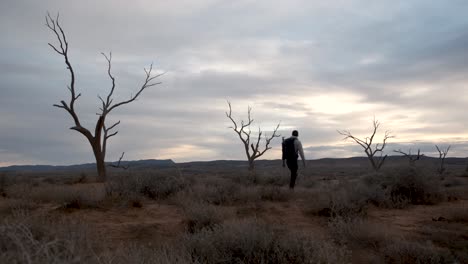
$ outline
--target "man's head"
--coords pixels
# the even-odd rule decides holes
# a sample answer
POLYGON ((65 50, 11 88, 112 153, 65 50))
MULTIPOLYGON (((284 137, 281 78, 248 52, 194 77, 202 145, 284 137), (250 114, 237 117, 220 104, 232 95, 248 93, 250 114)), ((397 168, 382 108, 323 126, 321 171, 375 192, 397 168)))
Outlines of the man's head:
POLYGON ((293 130, 292 132, 292 136, 294 136, 298 137, 299 134, 297 130, 293 130))

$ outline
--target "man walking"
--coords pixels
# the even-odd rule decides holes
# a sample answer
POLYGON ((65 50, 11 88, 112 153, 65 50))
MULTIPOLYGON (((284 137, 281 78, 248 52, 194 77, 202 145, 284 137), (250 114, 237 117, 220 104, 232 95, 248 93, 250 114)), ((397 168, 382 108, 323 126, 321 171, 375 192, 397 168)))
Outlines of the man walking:
POLYGON ((290 186, 289 184, 290 190, 294 188, 297 176, 298 166, 298 157, 300 154, 304 167, 306 166, 305 161, 303 149, 302 145, 298 138, 299 134, 297 130, 294 130, 291 137, 283 141, 282 146, 282 153, 283 167, 285 167, 285 160, 288 167, 291 173, 290 186))

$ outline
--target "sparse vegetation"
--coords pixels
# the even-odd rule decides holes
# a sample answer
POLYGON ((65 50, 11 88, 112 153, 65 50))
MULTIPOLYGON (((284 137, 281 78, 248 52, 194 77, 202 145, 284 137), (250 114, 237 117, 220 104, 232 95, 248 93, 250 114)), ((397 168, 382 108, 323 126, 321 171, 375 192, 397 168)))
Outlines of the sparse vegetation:
POLYGON ((363 263, 464 263, 468 261, 466 253, 468 242, 463 235, 467 227, 466 201, 462 192, 468 183, 467 178, 457 176, 457 171, 463 171, 464 167, 455 167, 451 162, 445 165, 451 170, 442 181, 433 170, 433 166, 426 166, 411 167, 405 162, 392 167, 392 160, 382 171, 369 173, 358 166, 336 168, 330 165, 313 165, 302 172, 298 188, 291 192, 287 187, 288 176, 276 170, 280 163, 271 162, 271 167, 259 162, 257 184, 243 180, 247 172, 237 175, 238 164, 231 168, 212 167, 181 165, 182 174, 168 169, 116 170, 105 184, 88 180, 80 182, 80 173, 63 175, 25 174, 17 177, 5 186, 7 197, 0 199, 0 257, 0 262, 13 263, 45 263, 63 262, 72 263, 241 263, 348 263, 356 261, 363 263), (460 197, 454 201, 446 197, 460 197))
POLYGON ((348 261, 349 256, 346 249, 335 245, 327 241, 317 241, 313 237, 296 233, 284 234, 275 230, 273 227, 253 220, 240 220, 219 225, 212 229, 206 229, 185 238, 185 244, 191 255, 194 260, 199 263, 288 263, 344 263, 348 261))

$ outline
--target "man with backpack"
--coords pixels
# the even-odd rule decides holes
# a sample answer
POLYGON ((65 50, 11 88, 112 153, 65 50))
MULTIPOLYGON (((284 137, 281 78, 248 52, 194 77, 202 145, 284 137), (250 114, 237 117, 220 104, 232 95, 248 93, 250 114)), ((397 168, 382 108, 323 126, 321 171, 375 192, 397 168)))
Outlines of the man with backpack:
POLYGON ((298 166, 298 158, 300 154, 304 167, 306 166, 305 161, 303 149, 302 145, 298 138, 298 131, 294 130, 291 137, 284 140, 283 137, 282 149, 282 153, 283 167, 285 167, 285 160, 288 167, 291 173, 290 185, 290 189, 294 188, 297 176, 298 166))

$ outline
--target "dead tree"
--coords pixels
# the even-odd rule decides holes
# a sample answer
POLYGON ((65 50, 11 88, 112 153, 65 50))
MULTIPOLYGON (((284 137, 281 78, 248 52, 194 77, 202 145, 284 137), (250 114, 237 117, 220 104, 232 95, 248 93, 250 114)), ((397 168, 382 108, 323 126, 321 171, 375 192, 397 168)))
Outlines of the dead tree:
POLYGON ((263 132, 259 126, 258 131, 258 135, 256 139, 252 139, 251 135, 251 126, 254 120, 251 117, 251 111, 252 109, 249 105, 248 110, 247 122, 241 121, 239 126, 232 116, 232 111, 231 104, 228 100, 229 112, 226 112, 226 116, 230 119, 234 126, 228 127, 233 129, 243 143, 245 151, 249 164, 249 171, 253 171, 255 167, 253 162, 271 148, 270 143, 274 138, 281 136, 277 132, 279 128, 280 122, 275 128, 270 136, 264 135, 265 143, 263 148, 260 147, 260 143, 262 138, 263 132))
POLYGON ((54 51, 63 57, 68 71, 70 75, 70 84, 67 86, 70 93, 70 100, 68 103, 63 100, 58 104, 54 104, 54 106, 65 110, 72 118, 75 125, 69 129, 77 131, 86 137, 92 148, 95 157, 99 181, 106 181, 106 172, 105 159, 108 139, 116 135, 119 132, 114 130, 120 123, 120 121, 114 123, 110 125, 106 125, 106 119, 109 113, 121 106, 135 101, 145 89, 161 83, 153 81, 162 74, 153 75, 152 63, 148 70, 144 69, 146 75, 144 81, 135 94, 131 96, 128 100, 124 100, 119 102, 114 102, 113 96, 116 85, 115 78, 111 72, 112 54, 106 55, 102 53, 107 62, 107 74, 111 82, 111 87, 109 92, 106 97, 97 96, 102 103, 94 129, 94 134, 88 129, 82 126, 78 115, 75 110, 75 103, 82 93, 78 93, 75 87, 75 73, 69 58, 69 44, 63 29, 59 22, 59 15, 54 19, 47 13, 46 20, 46 25, 56 37, 58 42, 56 45, 49 43, 48 44, 54 51))
POLYGON ((404 152, 400 149, 401 150, 394 150, 394 152, 402 154, 408 159, 409 163, 410 166, 414 167, 417 160, 420 160, 421 157, 425 155, 424 154, 420 154, 420 149, 418 149, 418 151, 417 155, 415 155, 411 154, 411 149, 407 152, 409 153, 404 152))
POLYGON ((450 144, 446 149, 442 149, 442 151, 436 144, 435 146, 439 154, 439 166, 437 170, 440 176, 441 175, 445 172, 446 168, 445 167, 445 160, 448 153, 451 147, 450 144))
POLYGON ((374 148, 373 144, 374 138, 377 132, 380 125, 380 122, 374 118, 373 123, 373 131, 370 137, 367 137, 363 139, 360 139, 352 135, 350 131, 346 130, 338 130, 337 132, 342 135, 345 136, 344 140, 351 139, 361 146, 366 154, 372 166, 375 171, 379 171, 386 159, 388 155, 383 156, 383 151, 387 144, 387 140, 394 137, 390 133, 390 131, 386 131, 383 140, 383 144, 377 143, 374 148))

